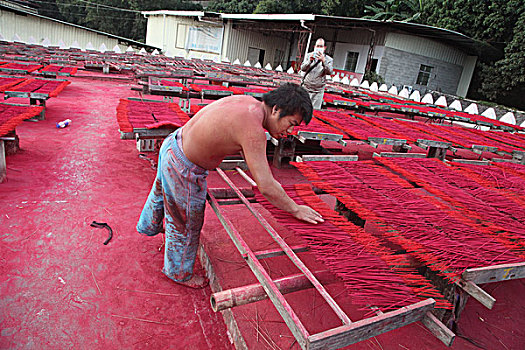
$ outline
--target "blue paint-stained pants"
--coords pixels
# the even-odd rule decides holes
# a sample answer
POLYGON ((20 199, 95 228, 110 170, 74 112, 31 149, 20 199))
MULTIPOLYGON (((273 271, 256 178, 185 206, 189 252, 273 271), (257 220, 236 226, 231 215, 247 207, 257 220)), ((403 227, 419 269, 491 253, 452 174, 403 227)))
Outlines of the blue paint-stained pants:
POLYGON ((165 218, 165 231, 166 237, 163 274, 176 281, 185 281, 191 279, 197 253, 201 228, 203 224, 207 186, 206 181, 208 171, 194 164, 187 159, 182 150, 181 133, 181 128, 166 138, 161 147, 159 155, 157 175, 138 222, 137 229, 139 233, 151 236, 158 234, 162 229, 163 218, 165 218))

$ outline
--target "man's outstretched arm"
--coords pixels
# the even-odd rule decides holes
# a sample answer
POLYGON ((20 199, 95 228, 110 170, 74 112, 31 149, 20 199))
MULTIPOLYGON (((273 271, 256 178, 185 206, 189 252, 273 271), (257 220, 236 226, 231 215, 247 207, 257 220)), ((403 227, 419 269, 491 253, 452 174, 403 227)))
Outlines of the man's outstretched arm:
POLYGON ((266 137, 260 138, 248 140, 247 145, 243 145, 243 153, 248 166, 261 194, 271 203, 277 207, 288 212, 298 219, 314 224, 316 224, 324 221, 321 215, 308 206, 303 205, 299 205, 289 197, 278 182, 274 178, 267 161, 266 154, 266 137))

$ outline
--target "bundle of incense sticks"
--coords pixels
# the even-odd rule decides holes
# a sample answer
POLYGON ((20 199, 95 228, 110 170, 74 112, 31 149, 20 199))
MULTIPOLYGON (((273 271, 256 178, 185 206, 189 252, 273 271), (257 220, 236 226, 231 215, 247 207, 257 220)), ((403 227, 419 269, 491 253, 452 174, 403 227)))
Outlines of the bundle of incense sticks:
POLYGON ((328 123, 334 127, 344 132, 354 139, 361 140, 366 140, 370 137, 376 137, 394 139, 402 139, 403 136, 373 125, 362 120, 351 116, 347 113, 335 111, 322 111, 318 110, 314 111, 314 115, 318 118, 328 123))
POLYGON ((298 184, 284 187, 287 194, 299 204, 310 206, 323 215, 324 223, 313 225, 293 218, 290 214, 279 209, 271 204, 255 189, 257 200, 276 218, 278 222, 294 232, 304 238, 318 260, 326 264, 331 271, 341 278, 352 299, 356 304, 365 306, 374 305, 384 311, 405 306, 429 297, 436 299, 436 308, 451 308, 451 304, 424 278, 417 274, 403 255, 395 255, 394 252, 382 245, 378 239, 361 228, 352 224, 343 217, 332 210, 314 192, 309 184, 298 184))
POLYGON ((188 115, 182 110, 178 104, 174 103, 155 102, 145 101, 137 101, 125 99, 121 99, 117 108, 117 120, 119 124, 120 131, 125 132, 131 132, 137 128, 143 128, 150 129, 162 127, 170 127, 177 128, 182 126, 189 121, 188 115))
POLYGON ((508 198, 516 203, 516 205, 525 208, 525 179, 520 178, 520 177, 506 171, 502 168, 492 165, 465 164, 452 162, 451 165, 464 176, 475 182, 481 186, 489 188, 508 198))
POLYGON ((23 77, 0 77, 0 92, 2 92, 6 90, 11 87, 23 82, 27 79, 23 77))
POLYGON ((51 97, 55 97, 71 82, 67 81, 48 80, 42 79, 30 79, 9 89, 9 91, 24 92, 29 92, 47 94, 51 97))
POLYGON ((449 206, 415 188, 410 184, 385 169, 370 162, 307 162, 305 163, 293 163, 314 185, 337 197, 337 199, 361 218, 384 227, 382 234, 388 239, 401 246, 420 260, 425 262, 427 266, 451 281, 457 280, 463 271, 468 268, 523 261, 518 255, 523 252, 522 247, 513 240, 514 236, 474 224, 475 220, 465 218, 464 213, 459 213, 449 206))
POLYGON ((16 128, 23 120, 28 119, 37 115, 41 113, 44 107, 36 106, 21 106, 4 104, 0 103, 0 137, 5 135, 16 128))
POLYGON ((478 220, 498 227, 516 238, 518 243, 525 247, 525 209, 498 193, 466 178, 461 174, 438 160, 429 158, 416 161, 407 159, 391 160, 379 160, 384 164, 424 188, 429 192, 441 198, 469 216, 478 220))
POLYGON ((6 69, 10 69, 23 70, 28 72, 32 72, 42 67, 42 65, 38 64, 29 64, 11 63, 7 63, 5 64, 0 66, 0 68, 6 69))

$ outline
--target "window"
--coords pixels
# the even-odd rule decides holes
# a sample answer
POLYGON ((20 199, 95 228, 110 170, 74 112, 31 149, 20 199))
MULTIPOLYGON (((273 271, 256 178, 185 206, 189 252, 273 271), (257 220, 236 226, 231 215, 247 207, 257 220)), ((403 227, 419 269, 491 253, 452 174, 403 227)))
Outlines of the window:
POLYGON ((374 58, 376 59, 372 59, 371 66, 370 70, 373 72, 376 72, 377 67, 378 63, 378 59, 374 58))
POLYGON ((276 49, 275 52, 273 64, 273 66, 274 70, 278 65, 282 65, 283 64, 284 56, 284 51, 279 49, 276 49))
POLYGON ((356 71, 357 63, 359 55, 359 53, 357 52, 350 52, 350 50, 347 54, 347 56, 345 64, 345 70, 349 71, 354 72, 356 71))
POLYGON ((424 65, 421 65, 420 68, 419 73, 417 77, 416 84, 423 85, 428 85, 428 84, 433 67, 424 65))
POLYGON ((177 24, 177 31, 175 47, 178 48, 184 49, 185 47, 188 26, 184 24, 177 24))

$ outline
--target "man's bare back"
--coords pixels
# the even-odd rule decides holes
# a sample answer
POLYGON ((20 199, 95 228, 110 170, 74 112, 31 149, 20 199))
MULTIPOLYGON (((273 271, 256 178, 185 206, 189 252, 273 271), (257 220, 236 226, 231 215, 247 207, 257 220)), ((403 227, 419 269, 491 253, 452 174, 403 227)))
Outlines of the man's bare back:
POLYGON ((242 142, 249 132, 251 137, 265 140, 265 131, 263 124, 265 113, 263 103, 250 96, 230 96, 219 100, 201 109, 183 128, 182 135, 183 151, 189 160, 203 168, 211 170, 216 168, 226 156, 237 154, 243 149, 242 142))
MULTIPOLYGON (((229 96, 221 99, 207 106, 198 112, 182 129, 182 138, 183 152, 192 163, 209 170, 215 169, 227 155, 237 155, 241 151, 260 192, 274 205, 290 213, 297 218, 312 223, 323 222, 322 217, 308 206, 298 205, 288 196, 273 176, 266 157, 266 137, 265 130, 269 132, 272 137, 279 138, 284 137, 302 122, 304 110, 287 110, 279 108, 276 104, 270 105, 265 100, 261 101, 249 96, 229 96)), ((305 103, 310 110, 309 114, 311 117, 311 103, 306 91, 302 91, 302 96, 299 102, 305 103)), ((280 97, 286 102, 289 97, 283 92, 280 97)), ((300 87, 287 86, 293 90, 300 87)), ((275 93, 278 89, 269 94, 275 93)))

